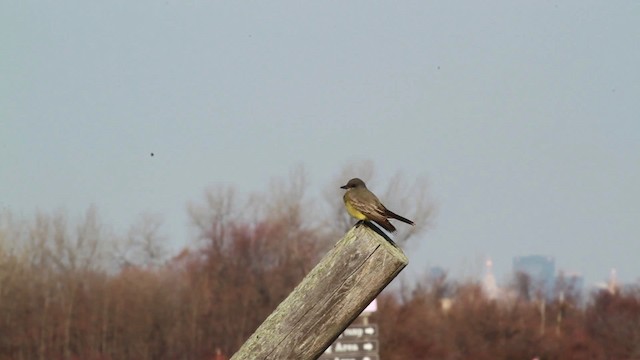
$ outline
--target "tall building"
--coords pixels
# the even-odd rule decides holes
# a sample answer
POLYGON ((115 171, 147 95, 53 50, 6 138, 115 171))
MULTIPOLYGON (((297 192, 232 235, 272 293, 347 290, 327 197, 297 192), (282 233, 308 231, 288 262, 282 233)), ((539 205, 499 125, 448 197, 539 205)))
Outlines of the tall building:
POLYGON ((552 296, 554 291, 556 269, 555 268, 555 260, 553 257, 536 255, 516 257, 513 260, 513 270, 515 275, 522 274, 526 275, 529 282, 529 291, 534 291, 529 295, 532 296, 539 292, 548 297, 552 296))
POLYGON ((493 263, 491 259, 487 259, 485 263, 485 273, 481 285, 484 292, 486 296, 490 299, 494 299, 498 298, 500 289, 498 288, 497 283, 495 277, 493 273, 493 263))
POLYGON ((436 280, 445 279, 447 276, 447 272, 443 267, 437 266, 433 266, 429 268, 428 273, 428 277, 432 280, 436 280))

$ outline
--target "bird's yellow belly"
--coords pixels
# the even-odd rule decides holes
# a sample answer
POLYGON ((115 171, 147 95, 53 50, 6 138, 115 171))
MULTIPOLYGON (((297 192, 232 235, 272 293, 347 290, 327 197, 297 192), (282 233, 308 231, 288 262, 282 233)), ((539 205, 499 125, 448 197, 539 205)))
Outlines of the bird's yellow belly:
POLYGON ((353 217, 359 220, 366 220, 367 218, 364 214, 359 211, 352 206, 351 205, 348 201, 345 201, 345 206, 347 210, 348 213, 353 217))

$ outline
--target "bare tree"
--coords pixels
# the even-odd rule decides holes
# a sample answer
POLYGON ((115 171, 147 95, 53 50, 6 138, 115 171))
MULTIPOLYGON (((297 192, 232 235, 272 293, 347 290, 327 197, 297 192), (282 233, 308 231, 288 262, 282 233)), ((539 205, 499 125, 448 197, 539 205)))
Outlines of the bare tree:
POLYGON ((167 260, 168 252, 164 244, 167 238, 161 234, 162 220, 160 216, 147 213, 140 216, 137 222, 131 226, 126 237, 114 245, 114 251, 116 259, 120 266, 137 266, 157 268, 167 260))
POLYGON ((227 226, 231 219, 235 219, 240 217, 242 213, 242 209, 238 209, 235 189, 231 186, 208 189, 205 193, 205 204, 199 204, 190 203, 187 208, 190 220, 197 234, 196 238, 206 246, 210 246, 217 251, 221 251, 225 244, 225 240, 230 229, 227 226))
POLYGON ((432 224, 435 208, 434 201, 429 199, 428 190, 428 181, 424 178, 417 178, 412 181, 407 181, 406 176, 399 172, 392 176, 384 193, 385 205, 392 209, 401 209, 403 216, 406 215, 415 222, 415 226, 404 226, 398 230, 396 237, 396 241, 400 243, 404 243, 409 239, 419 235, 429 228, 432 224))

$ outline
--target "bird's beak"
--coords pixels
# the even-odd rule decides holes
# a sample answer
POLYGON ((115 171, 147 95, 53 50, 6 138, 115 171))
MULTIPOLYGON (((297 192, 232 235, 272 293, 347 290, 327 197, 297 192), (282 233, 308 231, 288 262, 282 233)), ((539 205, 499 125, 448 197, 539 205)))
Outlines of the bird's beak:
POLYGON ((339 188, 343 189, 347 189, 348 188, 347 185, 343 185, 345 186, 342 186, 339 188))

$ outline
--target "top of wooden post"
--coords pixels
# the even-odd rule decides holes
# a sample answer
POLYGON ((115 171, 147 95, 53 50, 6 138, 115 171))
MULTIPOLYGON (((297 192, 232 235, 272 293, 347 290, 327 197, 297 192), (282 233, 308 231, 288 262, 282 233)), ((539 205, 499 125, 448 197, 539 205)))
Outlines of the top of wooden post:
POLYGON ((409 262, 401 249, 390 242, 385 234, 371 228, 369 224, 363 223, 352 228, 324 257, 319 263, 259 327, 232 358, 232 360, 279 359, 316 359, 409 262))

